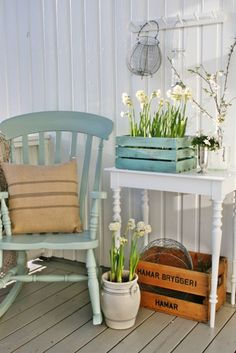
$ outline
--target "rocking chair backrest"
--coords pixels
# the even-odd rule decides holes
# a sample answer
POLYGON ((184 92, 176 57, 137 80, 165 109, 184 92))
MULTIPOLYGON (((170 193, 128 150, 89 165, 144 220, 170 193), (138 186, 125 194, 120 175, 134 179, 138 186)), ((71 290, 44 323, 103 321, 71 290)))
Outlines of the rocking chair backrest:
POLYGON ((80 153, 84 155, 83 168, 80 183, 80 216, 83 223, 84 218, 85 200, 88 184, 91 156, 93 151, 92 148, 94 137, 98 140, 98 146, 97 157, 95 161, 95 171, 93 190, 98 192, 100 181, 101 167, 102 157, 103 139, 108 139, 113 127, 112 121, 106 118, 92 114, 79 112, 61 111, 51 111, 47 112, 40 112, 27 114, 11 118, 0 123, 0 130, 11 143, 11 161, 15 163, 15 139, 21 137, 22 139, 22 159, 24 164, 30 164, 29 151, 29 136, 36 133, 38 137, 38 164, 43 165, 46 163, 45 142, 45 137, 54 134, 55 142, 53 157, 53 163, 60 163, 62 154, 62 137, 64 132, 67 133, 67 140, 70 136, 70 144, 69 159, 75 158, 80 153), (85 144, 83 152, 77 151, 78 144, 85 144), (84 134, 85 136, 79 135, 84 134))

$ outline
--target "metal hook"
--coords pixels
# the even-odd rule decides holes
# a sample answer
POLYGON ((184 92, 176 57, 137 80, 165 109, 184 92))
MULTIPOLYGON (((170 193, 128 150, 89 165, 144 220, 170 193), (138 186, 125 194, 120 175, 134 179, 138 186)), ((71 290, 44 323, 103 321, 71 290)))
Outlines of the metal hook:
POLYGON ((193 15, 196 21, 199 22, 199 16, 195 11, 193 15))
POLYGON ((180 13, 178 13, 177 16, 177 20, 180 24, 182 27, 184 23, 183 24, 183 20, 181 16, 180 17, 180 13))
POLYGON ((217 14, 215 10, 213 10, 211 11, 212 15, 212 18, 215 19, 217 18, 217 14))
POLYGON ((161 16, 161 20, 163 21, 164 25, 168 26, 167 25, 167 20, 165 16, 161 16))

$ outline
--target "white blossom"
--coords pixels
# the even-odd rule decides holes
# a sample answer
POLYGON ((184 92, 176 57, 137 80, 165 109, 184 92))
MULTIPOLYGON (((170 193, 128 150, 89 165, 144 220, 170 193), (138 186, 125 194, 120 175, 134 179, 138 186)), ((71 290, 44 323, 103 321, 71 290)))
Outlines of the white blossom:
POLYGON ((135 226, 135 219, 131 218, 128 220, 128 229, 130 230, 134 230, 135 226))
POLYGON ((145 223, 143 221, 139 221, 137 224, 137 231, 140 231, 145 229, 145 223))
POLYGON ((206 139, 202 142, 205 142, 203 143, 209 146, 211 145, 208 139, 206 139))
POLYGON ((121 222, 111 222, 109 225, 109 230, 112 231, 119 231, 121 226, 120 223, 121 222))
POLYGON ((127 93, 122 93, 122 101, 124 105, 128 106, 132 106, 132 101, 130 97, 127 93))
POLYGON ((136 93, 136 98, 139 100, 146 96, 144 90, 138 90, 136 93))
POLYGON ((127 238, 123 237, 118 237, 118 239, 120 243, 121 246, 124 246, 127 242, 128 244, 128 242, 127 238))
POLYGON ((150 225, 148 224, 149 225, 145 225, 145 233, 147 234, 151 233, 152 229, 150 225))
POLYGON ((154 97, 159 98, 161 96, 161 92, 159 88, 158 90, 154 90, 151 95, 151 98, 156 98, 154 97))

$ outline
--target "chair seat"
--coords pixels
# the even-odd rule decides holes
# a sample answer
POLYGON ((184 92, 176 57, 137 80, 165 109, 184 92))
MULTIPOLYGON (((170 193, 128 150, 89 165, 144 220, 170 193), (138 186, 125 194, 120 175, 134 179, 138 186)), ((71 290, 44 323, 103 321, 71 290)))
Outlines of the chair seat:
POLYGON ((47 249, 80 250, 93 249, 98 246, 98 239, 91 240, 89 236, 89 231, 85 231, 81 233, 67 233, 53 234, 49 233, 45 234, 24 234, 20 235, 4 236, 0 244, 0 250, 32 250, 41 248, 42 249, 47 249))

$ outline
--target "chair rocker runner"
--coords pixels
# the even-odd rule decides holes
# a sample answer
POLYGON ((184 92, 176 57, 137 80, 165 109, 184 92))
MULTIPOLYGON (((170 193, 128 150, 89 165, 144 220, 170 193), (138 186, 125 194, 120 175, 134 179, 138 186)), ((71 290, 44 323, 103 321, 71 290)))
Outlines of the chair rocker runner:
POLYGON ((3 252, 7 250, 17 251, 17 264, 0 279, 0 288, 6 286, 9 281, 16 281, 5 298, 0 304, 0 317, 4 314, 14 301, 22 286, 23 282, 44 281, 69 281, 74 282, 87 280, 93 313, 93 324, 99 324, 103 321, 100 308, 99 286, 94 251, 98 246, 97 232, 100 200, 106 198, 106 193, 100 191, 103 144, 103 140, 108 139, 113 127, 112 120, 96 115, 82 112, 52 111, 48 112, 31 113, 7 119, 0 123, 0 130, 10 143, 11 151, 11 163, 3 163, 2 167, 8 183, 8 192, 0 192, 1 209, 0 226, 0 269, 3 264, 3 252), (72 274, 68 275, 29 275, 26 266, 26 251, 38 249, 63 250, 77 250, 86 251, 86 261, 87 275, 72 274), (38 136, 38 166, 30 164, 29 142, 32 134, 38 136), (48 134, 52 137, 54 144, 53 163, 51 167, 45 164, 45 139, 48 134), (67 139, 67 146, 70 145, 68 163, 61 163, 63 140, 64 135, 67 139), (22 145, 22 164, 16 164, 15 146, 20 137, 22 145), (93 171, 93 188, 91 194, 91 201, 86 202, 89 179, 93 171), (77 166, 73 159, 83 157, 83 161, 77 165, 81 175, 79 182, 79 199, 77 193, 77 166), (88 228, 85 223, 87 205, 91 205, 88 211, 88 228), (96 148, 96 159, 94 164, 94 149, 96 148), (9 192, 8 209, 7 204, 8 194, 9 192))

